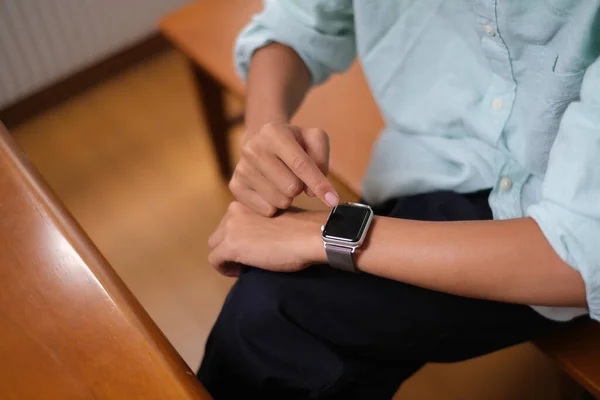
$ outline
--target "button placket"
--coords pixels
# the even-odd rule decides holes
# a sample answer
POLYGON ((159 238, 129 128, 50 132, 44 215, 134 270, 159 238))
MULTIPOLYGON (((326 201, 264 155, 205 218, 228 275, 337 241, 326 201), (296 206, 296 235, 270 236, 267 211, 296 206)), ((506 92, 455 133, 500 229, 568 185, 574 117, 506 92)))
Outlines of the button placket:
POLYGON ((490 62, 490 67, 493 72, 507 81, 515 83, 509 52, 500 32, 500 23, 498 19, 498 12, 497 8, 503 6, 496 0, 474 0, 475 12, 478 14, 477 21, 484 34, 481 39, 481 44, 484 54, 490 62))
POLYGON ((524 215, 521 204, 521 194, 523 187, 529 176, 529 174, 519 165, 512 161, 507 161, 501 169, 493 193, 494 200, 493 205, 499 211, 494 213, 501 219, 519 218, 524 215))
POLYGON ((516 82, 513 73, 512 64, 507 46, 501 34, 502 20, 498 15, 497 9, 503 5, 497 0, 475 0, 474 4, 477 15, 477 21, 482 32, 481 39, 481 48, 484 55, 489 62, 489 67, 494 76, 482 107, 487 108, 487 112, 482 110, 493 123, 494 129, 497 136, 493 137, 495 144, 501 136, 513 106, 515 95, 516 82))
POLYGON ((494 37, 496 34, 496 32, 494 28, 489 24, 485 24, 483 27, 483 29, 489 36, 494 37))
POLYGON ((491 109, 494 111, 498 112, 502 110, 504 106, 504 104, 501 98, 497 97, 496 97, 494 98, 493 98, 490 104, 491 109))
POLYGON ((489 87, 480 105, 481 118, 484 122, 478 127, 480 131, 485 133, 485 137, 491 140, 491 143, 496 144, 501 136, 507 120, 510 115, 514 100, 514 85, 501 77, 493 74, 489 87))
POLYGON ((500 189, 505 192, 511 189, 513 185, 513 183, 512 179, 507 176, 505 176, 500 180, 499 185, 500 189))

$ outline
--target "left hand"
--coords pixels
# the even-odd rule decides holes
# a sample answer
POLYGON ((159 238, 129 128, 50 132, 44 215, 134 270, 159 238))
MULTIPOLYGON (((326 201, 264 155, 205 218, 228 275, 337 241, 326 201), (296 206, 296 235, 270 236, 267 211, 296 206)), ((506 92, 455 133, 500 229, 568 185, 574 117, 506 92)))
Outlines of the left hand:
POLYGON ((320 233, 320 227, 327 217, 327 213, 290 209, 272 218, 261 216, 246 206, 238 202, 232 202, 217 229, 209 239, 208 244, 211 250, 209 257, 209 263, 225 276, 237 276, 244 265, 281 272, 293 272, 303 269, 312 264, 326 262, 326 257, 320 233))

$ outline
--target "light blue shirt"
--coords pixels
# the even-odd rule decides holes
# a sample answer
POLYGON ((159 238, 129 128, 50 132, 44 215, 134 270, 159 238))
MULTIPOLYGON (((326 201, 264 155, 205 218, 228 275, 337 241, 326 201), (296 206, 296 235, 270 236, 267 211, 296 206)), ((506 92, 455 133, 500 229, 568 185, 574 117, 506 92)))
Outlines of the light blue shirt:
MULTIPOLYGON (((274 40, 294 48, 307 65, 315 85, 325 81, 331 73, 344 71, 358 55, 371 89, 387 124, 375 145, 371 163, 364 181, 364 197, 372 203, 392 197, 438 190, 467 192, 493 187, 489 202, 496 220, 530 216, 537 222, 549 242, 562 259, 581 274, 585 282, 591 318, 600 319, 600 0, 298 0, 267 0, 264 11, 255 17, 239 37, 235 52, 238 71, 245 78, 252 52, 274 40)), ((544 316, 559 320, 566 320, 589 312, 585 309, 533 307, 544 316)))

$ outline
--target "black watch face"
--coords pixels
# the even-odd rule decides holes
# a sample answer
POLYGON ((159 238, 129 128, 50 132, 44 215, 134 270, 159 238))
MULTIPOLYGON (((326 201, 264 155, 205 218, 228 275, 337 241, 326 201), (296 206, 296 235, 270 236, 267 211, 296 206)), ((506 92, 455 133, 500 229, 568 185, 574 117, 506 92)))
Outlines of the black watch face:
POLYGON ((341 204, 336 206, 329 218, 324 228, 323 233, 324 237, 342 240, 352 242, 357 242, 360 238, 371 213, 370 208, 341 204))

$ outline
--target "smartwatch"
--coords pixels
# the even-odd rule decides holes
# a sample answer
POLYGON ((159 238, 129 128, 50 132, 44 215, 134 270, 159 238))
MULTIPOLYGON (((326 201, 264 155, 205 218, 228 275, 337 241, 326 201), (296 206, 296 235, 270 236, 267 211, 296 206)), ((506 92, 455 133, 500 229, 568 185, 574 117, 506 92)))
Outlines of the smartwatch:
POLYGON ((332 209, 326 222, 321 228, 323 240, 329 264, 333 267, 342 270, 350 272, 359 272, 354 259, 354 253, 363 243, 374 215, 373 210, 367 205, 356 203, 341 203, 332 209))

